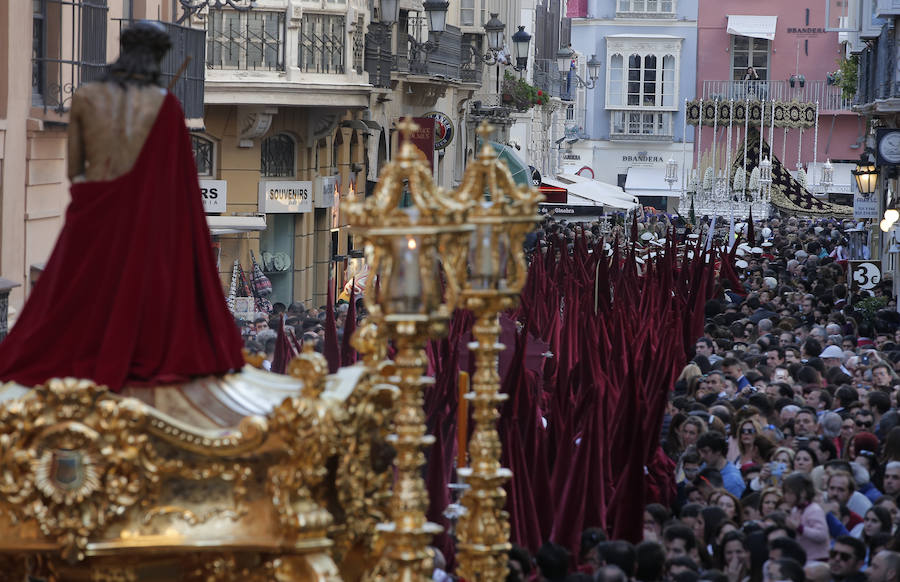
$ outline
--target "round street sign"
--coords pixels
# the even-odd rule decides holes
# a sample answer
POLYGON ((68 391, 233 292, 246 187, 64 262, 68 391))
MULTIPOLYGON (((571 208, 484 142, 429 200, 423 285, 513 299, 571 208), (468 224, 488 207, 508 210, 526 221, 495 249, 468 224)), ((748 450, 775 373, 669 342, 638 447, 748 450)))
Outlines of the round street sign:
POLYGON ((423 117, 434 119, 435 123, 434 146, 435 150, 445 149, 452 141, 454 136, 454 126, 450 118, 444 113, 436 111, 424 113, 423 117))

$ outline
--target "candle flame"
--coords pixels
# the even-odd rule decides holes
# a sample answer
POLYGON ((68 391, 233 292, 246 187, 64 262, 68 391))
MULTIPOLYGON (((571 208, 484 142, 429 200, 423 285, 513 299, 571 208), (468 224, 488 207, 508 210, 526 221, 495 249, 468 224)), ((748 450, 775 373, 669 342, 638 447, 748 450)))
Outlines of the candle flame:
POLYGON ((408 249, 413 250, 415 250, 417 246, 415 239, 411 237, 408 237, 408 249))
POLYGON ((349 196, 351 197, 355 197, 355 189, 354 184, 355 183, 351 182, 349 188, 349 196))

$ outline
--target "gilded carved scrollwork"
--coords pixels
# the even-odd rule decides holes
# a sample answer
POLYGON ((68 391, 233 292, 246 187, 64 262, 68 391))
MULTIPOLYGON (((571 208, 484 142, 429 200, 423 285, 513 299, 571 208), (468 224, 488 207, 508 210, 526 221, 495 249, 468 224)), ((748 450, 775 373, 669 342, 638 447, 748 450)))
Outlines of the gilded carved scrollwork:
POLYGON ((319 485, 328 474, 326 461, 337 452, 339 427, 346 419, 346 412, 336 407, 330 407, 320 400, 302 397, 287 399, 273 411, 270 421, 271 433, 283 442, 286 455, 282 461, 269 469, 267 485, 281 524, 290 534, 308 536, 312 532, 325 532, 333 521, 331 514, 313 498, 313 489, 319 485))
POLYGON ((104 388, 89 382, 69 378, 51 381, 34 389, 34 397, 16 401, 0 409, 0 451, 4 468, 0 477, 0 494, 5 511, 16 521, 35 520, 43 534, 59 541, 65 558, 73 561, 81 558, 88 538, 118 519, 129 508, 151 502, 157 496, 159 481, 155 473, 144 470, 144 448, 147 438, 142 429, 146 421, 142 405, 132 399, 114 401, 104 388))
POLYGON ((0 404, 0 454, 4 463, 0 481, 0 551, 13 545, 22 531, 38 546, 25 550, 22 561, 0 553, 0 569, 21 579, 29 573, 57 582, 77 573, 82 580, 144 580, 160 559, 179 572, 171 580, 197 581, 334 582, 359 580, 378 561, 383 543, 375 526, 387 519, 395 451, 388 441, 397 389, 384 380, 395 372, 394 364, 382 360, 386 341, 377 327, 364 327, 355 343, 366 361, 339 390, 322 355, 306 350, 289 364, 290 373, 304 382, 300 395, 286 399, 265 418, 246 416, 236 428, 213 431, 196 429, 137 400, 120 397, 89 381, 71 379, 51 380, 21 398, 0 404), (228 552, 216 548, 217 540, 228 540, 228 552), (344 560, 340 573, 333 559, 344 560))

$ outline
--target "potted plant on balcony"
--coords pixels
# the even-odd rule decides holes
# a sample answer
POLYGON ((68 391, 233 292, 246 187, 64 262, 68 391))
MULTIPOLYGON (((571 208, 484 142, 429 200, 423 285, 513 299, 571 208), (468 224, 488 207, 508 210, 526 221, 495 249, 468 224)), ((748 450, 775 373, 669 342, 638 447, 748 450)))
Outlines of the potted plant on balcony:
POLYGON ((535 105, 540 105, 547 101, 542 91, 533 86, 523 79, 519 79, 509 72, 504 73, 504 80, 501 91, 502 101, 514 107, 521 112, 527 111, 535 105))

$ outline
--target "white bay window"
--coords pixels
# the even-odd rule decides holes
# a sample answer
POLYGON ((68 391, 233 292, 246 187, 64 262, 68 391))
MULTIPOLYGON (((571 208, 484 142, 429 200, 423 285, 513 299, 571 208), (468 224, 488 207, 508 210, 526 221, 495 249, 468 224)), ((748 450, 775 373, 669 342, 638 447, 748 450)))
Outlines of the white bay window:
POLYGON ((629 15, 631 14, 646 15, 670 15, 674 16, 675 10, 675 0, 617 0, 617 13, 629 15))
POLYGON ((607 58, 606 109, 610 111, 610 134, 615 137, 627 137, 631 136, 647 139, 653 137, 672 137, 672 115, 678 110, 678 72, 680 56, 681 39, 673 37, 634 37, 627 35, 607 36, 607 58))

